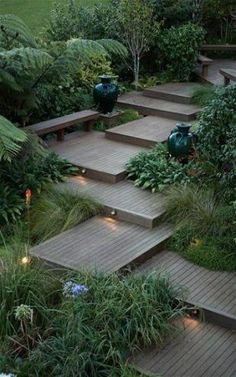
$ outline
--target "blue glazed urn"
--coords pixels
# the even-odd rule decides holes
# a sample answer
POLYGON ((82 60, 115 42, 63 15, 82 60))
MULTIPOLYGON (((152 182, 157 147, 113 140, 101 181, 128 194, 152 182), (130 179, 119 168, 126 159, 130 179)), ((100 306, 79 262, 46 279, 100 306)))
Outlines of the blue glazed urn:
POLYGON ((105 114, 110 113, 112 112, 117 101, 118 96, 119 92, 119 86, 114 83, 112 83, 112 80, 118 76, 116 76, 103 75, 98 77, 101 79, 101 82, 95 86, 93 96, 94 94, 94 100, 98 108, 98 110, 105 114))
POLYGON ((173 157, 188 156, 190 152, 193 147, 194 137, 194 135, 190 132, 189 131, 191 127, 192 126, 187 124, 181 123, 177 124, 176 123, 176 128, 174 128, 168 138, 168 142, 167 143, 169 152, 173 157))

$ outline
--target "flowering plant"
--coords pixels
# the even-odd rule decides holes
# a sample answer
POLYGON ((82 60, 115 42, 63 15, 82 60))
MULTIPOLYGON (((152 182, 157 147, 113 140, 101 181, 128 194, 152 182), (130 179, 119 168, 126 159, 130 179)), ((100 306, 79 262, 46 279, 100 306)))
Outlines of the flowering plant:
POLYGON ((63 294, 67 297, 73 297, 73 298, 81 294, 87 293, 88 292, 88 288, 84 285, 79 284, 75 283, 72 281, 66 281, 63 288, 63 294))

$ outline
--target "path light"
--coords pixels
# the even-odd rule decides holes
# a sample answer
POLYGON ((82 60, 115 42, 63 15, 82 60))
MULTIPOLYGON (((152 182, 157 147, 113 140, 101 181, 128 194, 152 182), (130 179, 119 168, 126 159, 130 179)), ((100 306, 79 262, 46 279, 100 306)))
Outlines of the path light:
POLYGON ((82 170, 82 174, 85 174, 86 173, 86 169, 84 167, 82 170))
POLYGON ((111 216, 115 216, 117 213, 115 209, 112 209, 111 214, 111 216))
POLYGON ((27 265, 30 264, 31 260, 32 259, 28 256, 24 256, 21 260, 21 264, 23 265, 27 265))

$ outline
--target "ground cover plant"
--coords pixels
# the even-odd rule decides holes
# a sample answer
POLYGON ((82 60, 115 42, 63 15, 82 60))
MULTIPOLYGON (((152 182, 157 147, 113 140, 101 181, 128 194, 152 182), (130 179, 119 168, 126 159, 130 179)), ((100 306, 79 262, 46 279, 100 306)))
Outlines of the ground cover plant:
POLYGON ((172 320, 183 314, 183 310, 174 303, 175 296, 181 297, 181 292, 173 287, 166 277, 153 274, 142 276, 129 275, 125 277, 117 274, 106 275, 86 272, 55 274, 41 269, 40 265, 20 263, 22 255, 10 251, 5 249, 0 251, 3 270, 0 277, 1 313, 1 319, 5 325, 1 327, 0 367, 2 372, 9 373, 14 373, 20 376, 90 376, 134 376, 129 369, 123 367, 128 355, 138 349, 153 342, 159 344, 163 342, 166 335, 173 331, 172 320))
POLYGON ((235 212, 232 203, 225 201, 220 193, 215 191, 213 187, 209 188, 202 188, 196 185, 180 185, 182 186, 173 187, 168 190, 166 194, 166 220, 172 222, 175 226, 175 232, 172 238, 171 247, 187 259, 201 266, 214 270, 236 271, 235 235, 236 231, 235 216, 235 212))

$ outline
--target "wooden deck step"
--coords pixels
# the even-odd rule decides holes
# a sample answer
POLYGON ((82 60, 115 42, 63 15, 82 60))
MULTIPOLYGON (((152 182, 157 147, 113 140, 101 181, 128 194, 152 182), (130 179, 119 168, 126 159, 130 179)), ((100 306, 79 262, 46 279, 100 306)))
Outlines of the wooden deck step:
POLYGON ((175 377, 236 377, 236 360, 235 356, 236 352, 236 333, 232 331, 212 324, 200 322, 200 321, 185 317, 177 323, 179 330, 175 336, 170 338, 162 347, 154 346, 141 353, 137 354, 130 362, 138 371, 143 373, 148 376, 175 377))
POLYGON ((197 306, 205 310, 208 317, 213 318, 214 322, 223 326, 227 326, 236 330, 236 273, 232 272, 211 271, 193 264, 182 258, 179 254, 169 251, 163 251, 149 260, 136 270, 140 273, 145 273, 156 270, 160 271, 169 275, 172 282, 176 285, 180 285, 187 289, 186 294, 186 302, 197 306))
POLYGON ((147 150, 137 146, 125 144, 109 140, 106 140, 104 132, 97 132, 74 132, 66 135, 64 142, 58 142, 50 145, 50 149, 73 164, 80 167, 84 172, 85 176, 90 178, 112 183, 115 183, 125 178, 126 174, 126 170, 125 166, 129 159, 142 150, 147 150))
POLYGON ((188 122, 195 119, 199 109, 197 106, 190 104, 181 104, 168 101, 160 99, 152 98, 144 96, 142 93, 133 91, 125 94, 121 96, 118 100, 118 104, 120 107, 136 109, 140 114, 147 115, 159 116, 180 121, 188 122))
POLYGON ((224 85, 224 80, 222 76, 219 71, 221 68, 226 69, 232 69, 236 70, 236 59, 214 59, 208 70, 208 74, 203 76, 201 70, 198 66, 195 71, 195 72, 202 82, 209 83, 215 85, 224 85))
POLYGON ((55 237, 36 246, 31 249, 30 254, 54 265, 74 269, 84 269, 94 271, 94 270, 106 272, 111 272, 120 270, 129 265, 141 263, 149 257, 153 255, 163 247, 163 243, 171 236, 172 231, 170 226, 165 225, 161 225, 154 229, 149 229, 129 223, 121 222, 111 218, 101 217, 97 216, 79 225, 72 229, 62 233, 55 237))
POLYGON ((156 143, 166 141, 171 131, 175 128, 177 121, 170 119, 160 117, 156 116, 147 116, 141 119, 133 121, 127 123, 107 130, 106 132, 106 136, 108 139, 126 143, 138 145, 144 147, 152 147, 156 145, 156 143))
POLYGON ((192 94, 195 88, 202 86, 198 83, 193 82, 190 82, 186 83, 168 83, 145 89, 143 93, 145 96, 153 98, 161 99, 178 103, 187 104, 191 104, 192 102, 192 94))
POLYGON ((152 228, 157 224, 161 216, 164 212, 164 197, 160 194, 156 193, 152 194, 145 190, 135 187, 133 183, 126 181, 119 182, 115 184, 106 183, 92 180, 81 176, 70 178, 68 182, 59 186, 67 189, 71 189, 90 195, 104 205, 106 214, 111 216, 111 212, 115 210, 115 214, 112 215, 114 219, 122 220, 147 227, 152 228))

